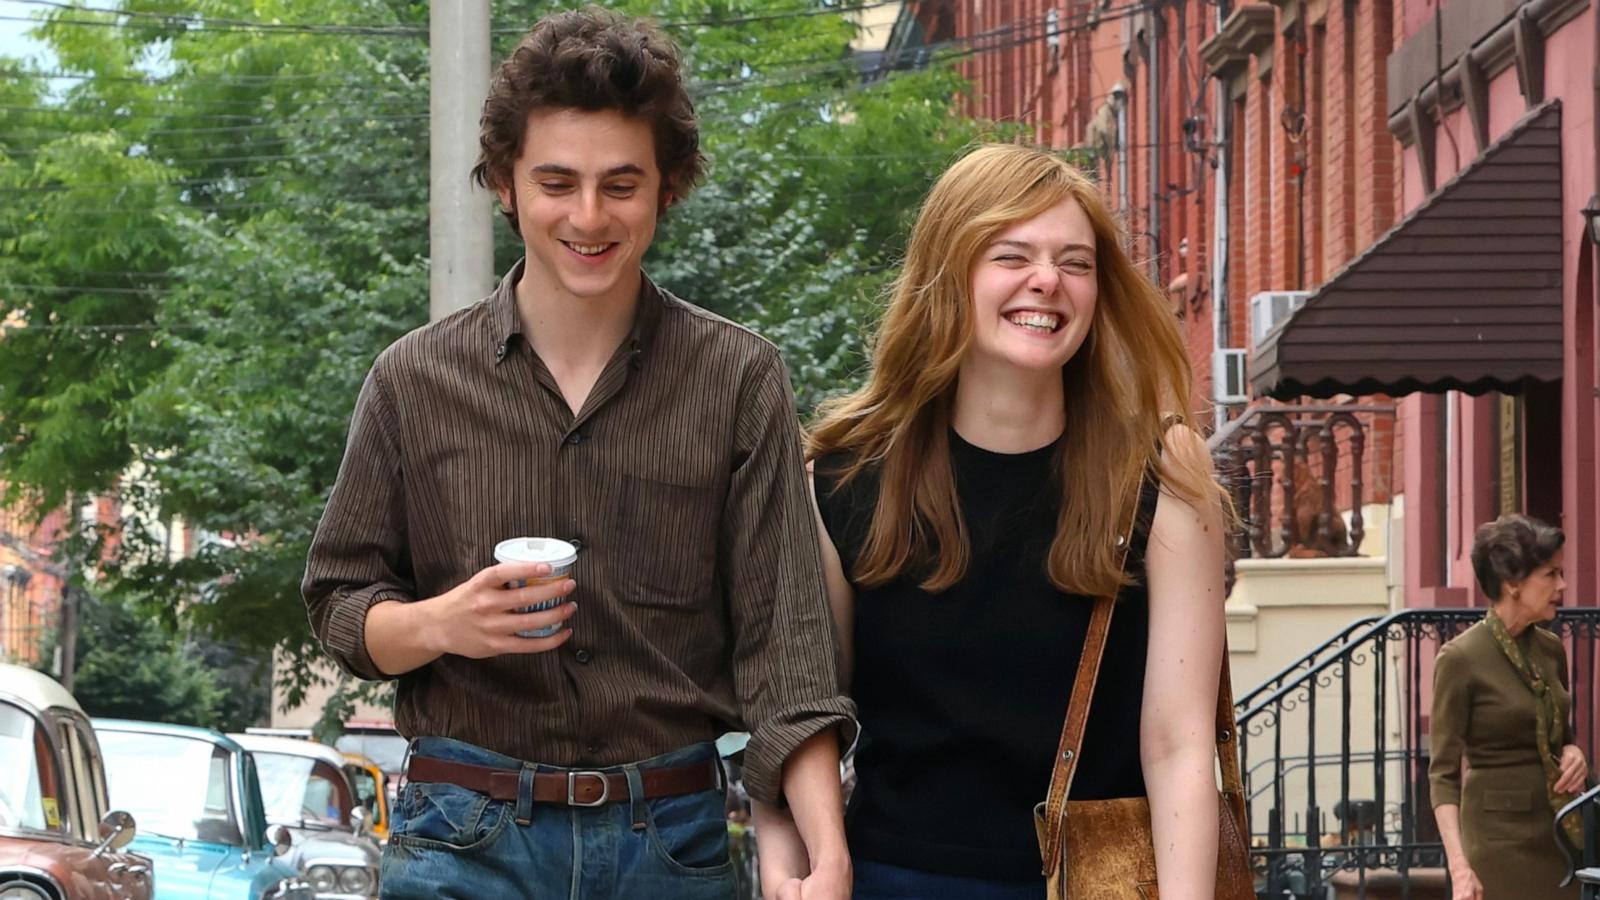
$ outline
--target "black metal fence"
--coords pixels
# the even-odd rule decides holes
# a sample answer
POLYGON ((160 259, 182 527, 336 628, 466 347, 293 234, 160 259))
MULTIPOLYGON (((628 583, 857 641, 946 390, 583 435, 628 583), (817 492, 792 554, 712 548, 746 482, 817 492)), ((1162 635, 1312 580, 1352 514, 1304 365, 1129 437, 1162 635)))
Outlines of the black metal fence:
MULTIPOLYGON (((1238 706, 1241 757, 1262 898, 1324 898, 1334 895, 1363 898, 1378 892, 1374 885, 1387 882, 1382 897, 1442 896, 1421 886, 1432 883, 1445 889, 1444 857, 1429 801, 1427 716, 1433 660, 1442 645, 1483 617, 1483 609, 1413 609, 1357 621, 1239 699, 1238 706)), ((1595 759, 1596 650, 1600 645, 1600 608, 1565 608, 1548 627, 1566 643, 1579 743, 1591 760, 1595 759)), ((1600 883, 1600 834, 1590 829, 1591 862, 1600 883)))
POLYGON ((1297 556, 1349 557, 1359 555, 1365 533, 1364 506, 1372 488, 1384 499, 1391 488, 1389 441, 1394 429, 1395 406, 1373 404, 1255 405, 1217 431, 1207 441, 1219 473, 1227 484, 1243 527, 1231 535, 1228 580, 1232 584, 1234 559, 1297 556), (1369 474, 1380 483, 1367 485, 1369 474))

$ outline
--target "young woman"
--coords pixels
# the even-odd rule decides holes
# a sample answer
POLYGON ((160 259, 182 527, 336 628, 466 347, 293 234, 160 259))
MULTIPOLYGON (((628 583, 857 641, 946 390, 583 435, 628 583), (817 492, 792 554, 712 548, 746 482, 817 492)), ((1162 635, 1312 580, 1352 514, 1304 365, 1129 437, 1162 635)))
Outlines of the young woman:
MULTIPOLYGON (((996 144, 972 151, 938 179, 912 230, 902 275, 892 289, 867 385, 823 409, 809 447, 828 590, 862 727, 848 826, 856 898, 1042 898, 1045 893, 1031 810, 1045 795, 1094 596, 1119 593, 1071 799, 1149 796, 1162 899, 1209 897, 1216 864, 1217 804, 1213 718, 1223 643, 1223 500, 1201 437, 1181 423, 1193 388, 1189 364, 1167 300, 1131 262, 1100 191, 1087 177, 1048 149, 996 144)), ((756 811, 764 886, 769 897, 796 898, 808 861, 783 813, 764 806, 756 811)))

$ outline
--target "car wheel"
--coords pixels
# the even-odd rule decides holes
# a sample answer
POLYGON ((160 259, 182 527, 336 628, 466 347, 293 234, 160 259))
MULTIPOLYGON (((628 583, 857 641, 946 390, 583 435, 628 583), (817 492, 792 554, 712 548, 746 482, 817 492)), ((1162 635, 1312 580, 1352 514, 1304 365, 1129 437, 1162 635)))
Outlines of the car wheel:
POLYGON ((51 889, 21 876, 8 874, 0 874, 0 900, 59 900, 51 889))

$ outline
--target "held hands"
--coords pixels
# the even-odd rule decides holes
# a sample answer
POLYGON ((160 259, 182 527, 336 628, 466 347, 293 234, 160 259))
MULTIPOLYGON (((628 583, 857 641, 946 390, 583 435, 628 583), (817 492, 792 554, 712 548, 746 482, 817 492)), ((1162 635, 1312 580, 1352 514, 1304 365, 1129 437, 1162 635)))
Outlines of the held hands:
POLYGON ((851 881, 847 870, 833 871, 817 870, 803 879, 791 877, 779 887, 776 900, 849 900, 851 893, 851 881))
POLYGON ((835 862, 819 861, 814 865, 790 813, 756 801, 752 803, 752 819, 756 832, 762 897, 766 900, 850 900, 852 885, 851 869, 847 858, 835 862))
POLYGON ((1560 775, 1553 788, 1557 793, 1568 794, 1579 793, 1584 789, 1588 772, 1586 760, 1580 748, 1572 744, 1567 744, 1562 750, 1559 762, 1560 775))
POLYGON ((429 601, 428 639, 440 654, 452 654, 477 659, 506 654, 523 654, 543 652, 557 648, 571 638, 571 629, 563 629, 547 637, 521 637, 516 632, 534 630, 562 623, 573 615, 576 603, 566 602, 547 610, 523 613, 516 610, 568 596, 577 584, 570 579, 507 589, 506 583, 548 577, 552 568, 546 563, 513 562, 495 565, 481 570, 461 585, 429 601))
POLYGON ((1452 900, 1484 900, 1482 886, 1471 869, 1465 865, 1450 867, 1450 875, 1452 886, 1452 900))

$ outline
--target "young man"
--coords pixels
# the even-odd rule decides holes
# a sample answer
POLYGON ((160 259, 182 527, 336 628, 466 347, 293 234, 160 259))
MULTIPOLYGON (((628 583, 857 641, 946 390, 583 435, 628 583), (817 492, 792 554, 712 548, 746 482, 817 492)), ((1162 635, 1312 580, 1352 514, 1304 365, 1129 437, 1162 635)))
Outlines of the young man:
POLYGON ((789 804, 806 839, 811 875, 785 892, 825 898, 849 896, 837 766, 840 731, 854 732, 853 709, 837 685, 835 653, 787 374, 773 345, 654 286, 638 268, 663 210, 694 187, 703 167, 693 109, 682 84, 677 49, 655 27, 592 9, 544 18, 497 71, 483 112, 477 180, 496 192, 527 253, 487 300, 405 336, 377 358, 357 402, 344 462, 311 549, 303 591, 316 635, 344 669, 364 679, 398 678, 396 723, 414 741, 381 873, 383 897, 721 898, 734 895, 719 767, 711 741, 726 730, 747 727, 746 786, 753 797, 789 804), (550 574, 546 565, 493 564, 496 542, 522 536, 561 538, 579 549, 569 578, 514 590, 505 584, 550 574), (556 623, 567 627, 550 637, 519 636, 556 623), (565 602, 544 612, 517 611, 553 599, 565 602))

